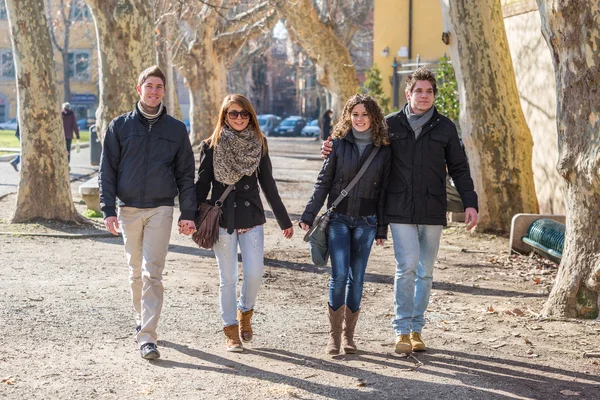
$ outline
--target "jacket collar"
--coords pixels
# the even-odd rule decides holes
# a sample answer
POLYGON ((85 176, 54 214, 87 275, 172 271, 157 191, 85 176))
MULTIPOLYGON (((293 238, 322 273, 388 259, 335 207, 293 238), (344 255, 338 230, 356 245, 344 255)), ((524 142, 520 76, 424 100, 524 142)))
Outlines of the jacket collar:
MULTIPOLYGON (((133 111, 133 116, 137 118, 145 125, 149 125, 149 121, 145 118, 138 108, 137 103, 136 104, 133 111)), ((157 122, 161 120, 167 112, 167 110, 166 105, 163 105, 163 109, 160 115, 157 120, 157 122)))

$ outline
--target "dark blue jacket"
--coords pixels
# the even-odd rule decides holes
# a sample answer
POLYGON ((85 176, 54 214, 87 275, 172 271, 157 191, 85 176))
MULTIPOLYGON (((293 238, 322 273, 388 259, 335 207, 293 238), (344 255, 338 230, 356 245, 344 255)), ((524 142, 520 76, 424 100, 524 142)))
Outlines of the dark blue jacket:
POLYGON ((450 174, 461 197, 465 208, 470 207, 478 209, 478 200, 471 177, 468 163, 453 122, 434 110, 433 116, 424 127, 416 140, 405 113, 401 110, 386 117, 389 130, 393 159, 387 190, 385 216, 385 223, 436 225, 446 225, 447 200, 446 195, 446 170, 450 174))
MULTIPOLYGON (((368 145, 361 157, 351 130, 344 138, 332 140, 332 151, 324 162, 314 187, 313 193, 300 220, 311 226, 327 198, 327 207, 330 208, 341 192, 354 178, 369 155, 376 147, 372 144, 368 145)), ((386 182, 389 174, 391 162, 391 151, 389 146, 382 146, 361 178, 337 207, 335 211, 348 216, 377 216, 377 225, 376 239, 387 239, 387 226, 383 221, 386 182)))
POLYGON ((173 206, 175 196, 179 195, 181 215, 180 219, 193 220, 197 209, 194 187, 194 174, 195 166, 193 152, 184 123, 170 116, 164 108, 158 120, 151 125, 142 115, 137 108, 133 111, 119 116, 110 123, 105 136, 100 164, 99 180, 101 208, 105 218, 111 216, 116 216, 115 206, 118 198, 118 205, 139 208, 153 208, 161 206, 173 206))

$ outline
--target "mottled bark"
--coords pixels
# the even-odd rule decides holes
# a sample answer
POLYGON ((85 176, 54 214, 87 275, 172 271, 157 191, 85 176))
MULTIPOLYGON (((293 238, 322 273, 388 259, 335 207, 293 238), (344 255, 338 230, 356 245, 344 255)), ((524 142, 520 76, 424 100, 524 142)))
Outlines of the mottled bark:
POLYGON ((169 39, 176 27, 170 25, 174 22, 169 19, 161 18, 157 24, 156 45, 156 54, 157 64, 165 74, 167 82, 166 87, 166 92, 163 101, 167 107, 168 113, 177 119, 182 120, 182 115, 177 93, 177 86, 175 68, 172 61, 173 59, 172 48, 169 39))
POLYGON ((22 156, 21 161, 22 167, 15 211, 11 218, 14 223, 31 221, 37 218, 67 221, 81 221, 85 220, 76 211, 72 200, 64 135, 59 109, 56 104, 57 92, 52 46, 44 10, 43 0, 7 0, 6 4, 8 15, 16 73, 22 156))
POLYGON ((342 38, 338 37, 331 28, 320 20, 318 12, 311 4, 310 0, 278 0, 274 2, 278 10, 286 20, 286 27, 293 40, 300 45, 317 66, 317 81, 330 91, 332 97, 331 101, 334 114, 339 116, 347 99, 356 93, 359 86, 357 75, 347 47, 342 38))
POLYGON ((600 287, 600 107, 599 101, 600 75, 600 0, 584 2, 573 0, 537 0, 542 22, 542 31, 552 53, 555 71, 557 94, 557 116, 559 159, 557 169, 565 179, 566 191, 566 234, 563 255, 556 281, 543 310, 544 315, 588 318, 597 316, 600 287))
POLYGON ((141 0, 86 0, 94 18, 98 40, 99 62, 99 88, 100 94, 99 105, 96 111, 97 129, 99 137, 103 138, 107 127, 111 120, 121 114, 132 110, 139 97, 136 88, 138 76, 145 69, 154 64, 154 23, 152 9, 152 2, 141 0))
POLYGON ((509 231, 513 216, 518 213, 537 213, 539 209, 535 190, 532 167, 532 156, 533 140, 522 111, 504 25, 500 0, 442 0, 444 19, 450 33, 450 51, 458 85, 460 102, 460 126, 479 200, 480 209, 479 230, 488 231, 509 231))

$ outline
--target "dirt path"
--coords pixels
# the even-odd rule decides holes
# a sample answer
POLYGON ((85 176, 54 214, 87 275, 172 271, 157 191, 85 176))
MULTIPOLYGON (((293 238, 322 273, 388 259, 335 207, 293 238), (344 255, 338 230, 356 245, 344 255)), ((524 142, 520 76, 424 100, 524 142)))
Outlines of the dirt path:
MULTIPOLYGON (((195 248, 191 240, 173 233, 164 279, 165 303, 159 327, 161 359, 152 363, 141 359, 132 337, 134 329, 123 246, 119 238, 68 239, 48 237, 0 236, 0 399, 287 399, 417 399, 421 398, 480 399, 597 399, 600 392, 600 358, 584 358, 584 352, 600 351, 600 324, 593 321, 543 321, 536 319, 557 271, 550 263, 528 257, 506 256, 507 238, 467 233, 459 224, 444 230, 424 336, 430 351, 408 358, 394 355, 391 325, 394 263, 391 242, 374 249, 368 267, 361 315, 357 328, 359 354, 328 357, 323 351, 327 334, 326 306, 329 269, 312 266, 298 230, 292 240, 284 240, 271 215, 266 226, 265 280, 259 296, 254 320, 255 338, 243 354, 225 352, 218 305, 218 276, 213 253, 195 248)), ((321 162, 276 155, 315 152, 316 142, 270 139, 273 162, 284 201, 293 217, 301 214, 321 162)), ((0 201, 0 230, 21 229, 38 232, 91 232, 100 230, 45 223, 26 227, 8 227, 5 222, 15 201, 13 194, 0 201)))

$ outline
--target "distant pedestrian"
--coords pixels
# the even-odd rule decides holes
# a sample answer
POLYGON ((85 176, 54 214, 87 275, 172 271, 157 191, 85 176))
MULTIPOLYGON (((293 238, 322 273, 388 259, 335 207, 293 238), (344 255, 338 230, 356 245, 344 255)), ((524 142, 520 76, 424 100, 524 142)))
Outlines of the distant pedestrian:
POLYGON ((71 109, 70 103, 66 102, 62 106, 63 110, 62 111, 63 126, 68 156, 68 162, 70 163, 71 144, 73 137, 74 132, 78 140, 80 138, 79 129, 76 118, 74 113, 71 109))
POLYGON ((323 140, 327 140, 331 135, 332 127, 332 121, 333 111, 329 109, 325 111, 325 112, 321 118, 320 125, 322 134, 322 138, 323 140))
POLYGON ((185 124, 168 115, 162 100, 165 94, 166 80, 163 72, 155 65, 140 73, 136 88, 141 98, 133 110, 114 119, 107 128, 99 170, 100 200, 106 228, 116 236, 121 227, 129 269, 129 280, 137 324, 136 335, 142 359, 155 359, 161 357, 156 347, 158 322, 163 304, 163 290, 162 275, 168 250, 174 211, 174 198, 178 195, 181 214, 178 225, 180 233, 188 235, 195 230, 194 217, 197 209, 194 188, 194 157, 185 124))
MULTIPOLYGON (((21 156, 20 155, 20 151, 19 153, 10 163, 13 168, 18 172, 19 171, 18 166, 19 165, 21 156)), ((20 143, 20 135, 19 126, 17 122, 17 127, 15 132, 15 136, 19 141, 20 143)))

